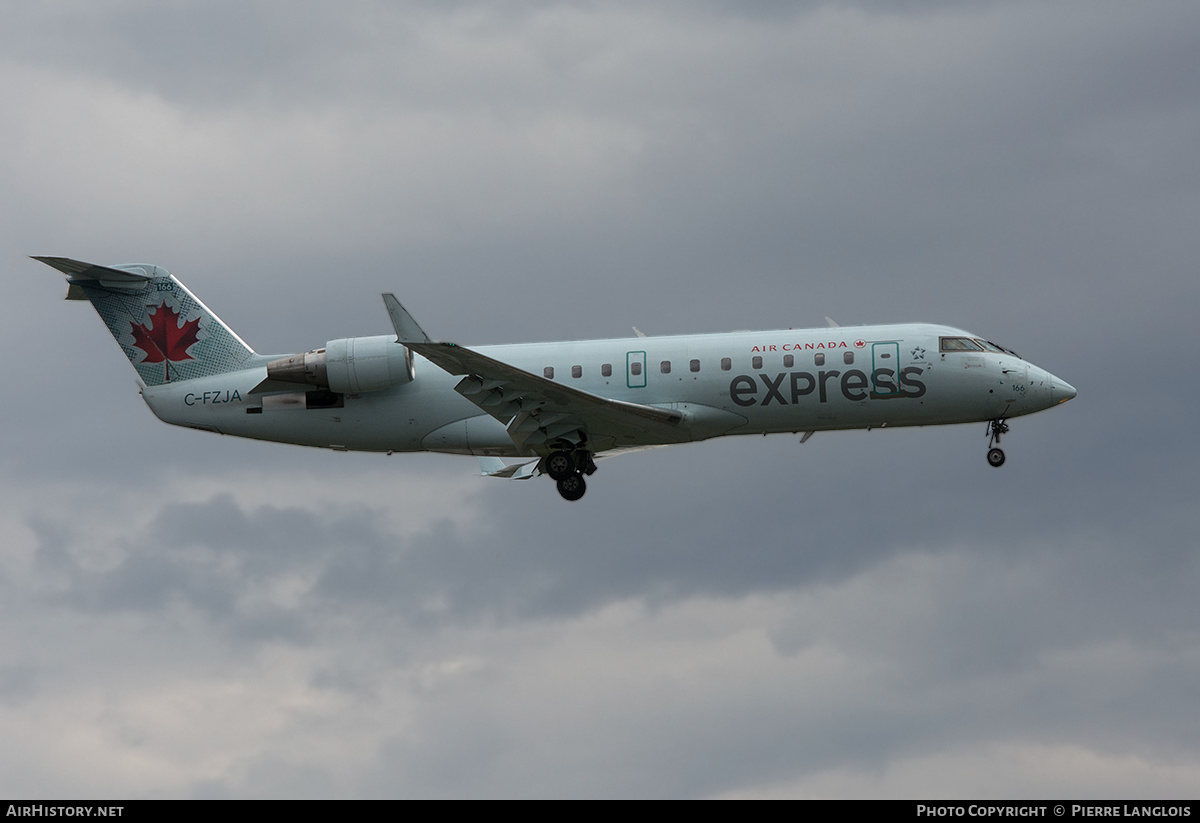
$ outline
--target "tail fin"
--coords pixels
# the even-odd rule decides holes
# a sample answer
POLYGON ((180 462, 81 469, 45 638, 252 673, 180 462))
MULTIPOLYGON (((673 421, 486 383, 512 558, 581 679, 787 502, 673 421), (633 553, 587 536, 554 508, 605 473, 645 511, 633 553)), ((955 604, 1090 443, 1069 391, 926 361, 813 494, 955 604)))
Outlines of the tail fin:
POLYGON ((157 266, 140 264, 105 267, 61 257, 33 257, 69 276, 67 299, 89 300, 107 326, 146 385, 151 386, 218 374, 251 366, 255 353, 230 329, 170 273, 157 266))

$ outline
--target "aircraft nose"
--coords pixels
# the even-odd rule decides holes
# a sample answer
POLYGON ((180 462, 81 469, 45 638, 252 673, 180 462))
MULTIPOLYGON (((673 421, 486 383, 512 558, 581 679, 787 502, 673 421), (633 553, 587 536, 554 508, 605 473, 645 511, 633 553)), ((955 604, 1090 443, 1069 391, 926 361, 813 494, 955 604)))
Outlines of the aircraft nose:
POLYGON ((1078 393, 1074 387, 1058 378, 1051 376, 1051 384, 1052 398, 1055 404, 1060 404, 1075 397, 1078 393))

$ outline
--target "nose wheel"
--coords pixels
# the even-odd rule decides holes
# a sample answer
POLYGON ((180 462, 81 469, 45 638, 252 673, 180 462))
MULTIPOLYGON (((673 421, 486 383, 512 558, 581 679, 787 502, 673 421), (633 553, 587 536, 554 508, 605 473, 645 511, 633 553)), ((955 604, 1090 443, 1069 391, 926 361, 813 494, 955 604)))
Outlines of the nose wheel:
POLYGON ((1008 433, 1009 428, 1004 419, 995 419, 989 422, 987 433, 989 437, 989 450, 987 454, 988 464, 997 468, 1003 465, 1006 459, 1004 451, 998 447, 1002 435, 1008 433))

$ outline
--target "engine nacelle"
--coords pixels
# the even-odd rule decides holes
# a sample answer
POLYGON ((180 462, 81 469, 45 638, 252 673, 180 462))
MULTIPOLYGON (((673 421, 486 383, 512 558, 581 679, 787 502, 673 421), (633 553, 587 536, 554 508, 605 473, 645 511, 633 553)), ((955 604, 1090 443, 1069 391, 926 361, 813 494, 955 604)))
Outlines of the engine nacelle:
POLYGON ((271 361, 267 366, 267 378, 286 382, 310 384, 338 393, 365 393, 405 384, 415 377, 412 353, 407 347, 396 342, 392 335, 340 339, 328 342, 324 348, 271 361))

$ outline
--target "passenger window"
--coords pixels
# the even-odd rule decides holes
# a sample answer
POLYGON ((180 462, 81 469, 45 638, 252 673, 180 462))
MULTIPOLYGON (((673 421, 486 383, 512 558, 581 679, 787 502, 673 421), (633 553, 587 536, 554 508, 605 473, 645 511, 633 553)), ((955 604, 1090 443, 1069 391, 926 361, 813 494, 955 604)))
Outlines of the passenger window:
POLYGON ((816 353, 814 356, 814 364, 817 366, 821 366, 825 365, 825 353, 816 353))
POLYGON ((790 368, 794 367, 794 356, 790 354, 784 356, 783 360, 783 364, 785 368, 790 368))
POLYGON ((582 367, 579 365, 573 365, 572 368, 572 378, 580 378, 582 375, 582 367))
POLYGON ((671 371, 671 364, 669 360, 663 360, 660 365, 660 369, 662 374, 669 374, 671 371))
POLYGON ((732 366, 731 362, 731 358, 726 357, 721 359, 721 369, 725 371, 730 371, 732 366))
POLYGON ((762 369, 763 358, 760 356, 754 356, 752 359, 752 368, 757 369, 762 369))
POLYGON ((544 377, 547 379, 554 379, 554 369, 551 365, 544 368, 544 377))
POLYGON ((690 361, 689 367, 691 372, 700 372, 700 362, 697 358, 690 361))
POLYGON ((642 373, 642 363, 639 361, 635 361, 630 364, 630 371, 631 375, 636 376, 640 376, 642 373))
POLYGON ((606 363, 601 365, 601 370, 602 376, 607 377, 611 377, 612 372, 612 368, 611 364, 606 363))
POLYGON ((848 351, 844 353, 844 362, 846 365, 850 365, 854 363, 854 351, 848 351))

